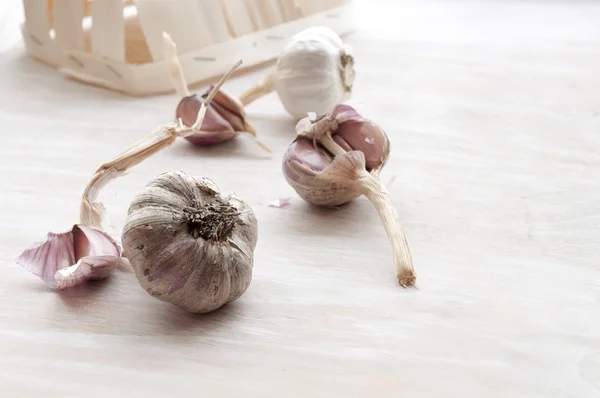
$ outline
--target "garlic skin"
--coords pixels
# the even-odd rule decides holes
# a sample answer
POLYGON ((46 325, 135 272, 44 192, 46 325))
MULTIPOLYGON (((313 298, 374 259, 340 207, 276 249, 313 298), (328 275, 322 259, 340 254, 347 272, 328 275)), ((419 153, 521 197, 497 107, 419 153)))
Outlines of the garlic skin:
POLYGON ((83 225, 77 223, 69 231, 60 233, 48 233, 46 241, 39 243, 20 254, 16 261, 21 266, 44 281, 48 287, 58 290, 66 289, 83 283, 89 280, 99 280, 107 278, 111 272, 118 267, 121 249, 114 239, 101 230, 83 225))
POLYGON ((161 300, 175 305, 193 313, 204 313, 213 311, 239 298, 247 289, 252 279, 253 263, 253 253, 257 243, 257 221, 253 210, 243 201, 234 194, 221 194, 213 181, 203 177, 197 178, 189 176, 181 171, 162 173, 149 183, 141 193, 136 196, 130 206, 122 237, 124 254, 129 260, 138 281, 149 294, 161 300))
POLYGON ((336 105, 350 99, 355 76, 353 52, 351 46, 344 44, 341 38, 332 30, 326 27, 316 26, 299 32, 291 37, 280 54, 276 65, 276 69, 260 82, 240 96, 241 103, 245 106, 275 90, 281 102, 287 112, 298 119, 305 117, 308 112, 314 112, 320 114, 331 112, 336 105))
POLYGON ((378 175, 386 164, 390 151, 390 145, 388 137, 380 127, 372 121, 361 116, 350 105, 337 105, 331 114, 325 114, 317 120, 310 120, 316 116, 307 117, 299 121, 296 126, 297 138, 288 148, 283 159, 283 166, 284 176, 289 184, 293 187, 300 197, 310 203, 320 206, 338 206, 349 202, 362 194, 353 183, 342 180, 332 182, 327 178, 319 177, 320 173, 327 169, 335 168, 333 163, 335 155, 345 152, 360 151, 363 155, 364 169, 378 175))

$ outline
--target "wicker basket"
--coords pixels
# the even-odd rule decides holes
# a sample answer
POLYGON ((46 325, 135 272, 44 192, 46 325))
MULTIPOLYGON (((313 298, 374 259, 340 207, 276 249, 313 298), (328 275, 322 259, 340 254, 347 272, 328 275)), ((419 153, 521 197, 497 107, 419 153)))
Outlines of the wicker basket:
POLYGON ((192 85, 225 73, 237 60, 242 59, 244 68, 275 60, 289 37, 299 31, 312 26, 327 26, 343 36, 355 29, 352 0, 83 0, 24 0, 25 19, 22 30, 28 53, 32 56, 83 82, 134 95, 149 95, 173 92, 173 87, 163 56, 163 31, 169 33, 177 45, 180 61, 187 81, 192 85))

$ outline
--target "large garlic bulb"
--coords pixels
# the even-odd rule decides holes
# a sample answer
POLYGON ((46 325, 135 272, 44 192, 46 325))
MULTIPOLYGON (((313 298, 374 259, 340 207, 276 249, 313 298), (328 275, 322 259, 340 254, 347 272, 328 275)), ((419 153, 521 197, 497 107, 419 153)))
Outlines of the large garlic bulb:
POLYGON ((306 29, 292 36, 288 41, 278 59, 275 70, 265 78, 240 96, 240 101, 246 106, 270 92, 275 91, 287 112, 298 119, 305 117, 310 112, 323 114, 332 112, 335 106, 350 98, 355 75, 354 64, 351 47, 343 42, 339 36, 331 29, 317 26, 306 29))
POLYGON ((207 178, 195 178, 180 172, 167 172, 152 180, 141 193, 136 196, 130 206, 122 238, 124 254, 129 260, 142 287, 154 297, 173 304, 193 313, 204 313, 212 311, 240 297, 246 290, 251 282, 253 266, 253 254, 257 241, 257 223, 253 210, 234 194, 221 194, 215 184, 207 178))

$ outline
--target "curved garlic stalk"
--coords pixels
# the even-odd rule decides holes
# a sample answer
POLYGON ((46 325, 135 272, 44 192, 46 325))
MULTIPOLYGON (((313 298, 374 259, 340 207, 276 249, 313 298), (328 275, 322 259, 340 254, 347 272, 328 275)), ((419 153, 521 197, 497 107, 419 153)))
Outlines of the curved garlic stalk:
MULTIPOLYGON (((225 142, 243 134, 249 137, 266 152, 271 153, 270 149, 258 140, 255 129, 247 122, 244 108, 240 101, 222 89, 218 89, 213 99, 207 107, 205 118, 198 131, 185 137, 190 143, 201 146, 210 146, 225 142)), ((176 108, 175 117, 182 125, 191 126, 199 111, 201 103, 205 100, 208 93, 212 91, 213 85, 202 95, 190 94, 177 53, 176 45, 168 34, 163 32, 164 53, 173 85, 180 100, 176 108)))
POLYGON ((337 162, 329 169, 325 169, 325 177, 333 183, 341 178, 354 182, 358 191, 367 197, 374 207, 379 215, 391 245, 398 281, 401 286, 415 285, 416 275, 410 250, 406 236, 402 228, 400 220, 396 210, 392 204, 387 191, 375 173, 368 173, 366 170, 364 153, 359 151, 344 152, 335 158, 337 162))
POLYGON ((125 173, 128 169, 138 164, 158 152, 174 143, 178 137, 186 137, 197 133, 202 125, 208 106, 218 92, 219 88, 243 61, 238 61, 220 80, 213 88, 201 105, 194 124, 189 127, 179 124, 172 123, 158 127, 153 133, 137 142, 110 161, 101 165, 96 171, 87 185, 83 193, 80 209, 80 222, 84 225, 102 229, 102 220, 105 209, 101 202, 97 202, 97 197, 101 189, 110 181, 125 173))

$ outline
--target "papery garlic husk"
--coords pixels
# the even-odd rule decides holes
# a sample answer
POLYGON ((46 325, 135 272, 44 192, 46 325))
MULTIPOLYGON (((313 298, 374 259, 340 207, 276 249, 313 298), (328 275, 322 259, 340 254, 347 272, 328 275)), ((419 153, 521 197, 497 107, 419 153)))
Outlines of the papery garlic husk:
POLYGON ((354 63, 351 46, 344 44, 340 37, 331 29, 324 27, 311 27, 292 36, 284 48, 278 59, 275 70, 259 83, 242 95, 240 99, 245 106, 275 89, 282 104, 289 114, 299 119, 305 116, 309 112, 320 114, 331 112, 336 105, 350 99, 355 76, 354 63))
POLYGON ((124 252, 130 263, 140 284, 150 295, 194 313, 204 313, 213 311, 239 298, 247 289, 252 279, 253 255, 257 242, 257 221, 251 207, 233 193, 221 194, 214 182, 204 177, 192 177, 180 171, 162 173, 149 183, 141 193, 136 196, 130 206, 122 237, 124 252))
POLYGON ((18 264, 41 279, 51 288, 61 290, 81 284, 88 280, 98 280, 105 279, 112 271, 118 267, 121 249, 112 237, 100 230, 80 225, 74 225, 71 230, 61 233, 49 233, 46 240, 23 252, 16 260, 18 264))
POLYGON ((390 145, 386 134, 376 123, 361 116, 350 105, 337 105, 331 114, 326 114, 319 117, 312 115, 300 121, 297 125, 298 136, 290 146, 285 154, 282 165, 285 179, 303 199, 310 203, 320 206, 340 206, 364 194, 378 211, 392 247, 398 280, 402 286, 413 285, 416 280, 411 253, 397 213, 391 203, 387 191, 379 179, 379 174, 385 165, 390 152, 390 145))

